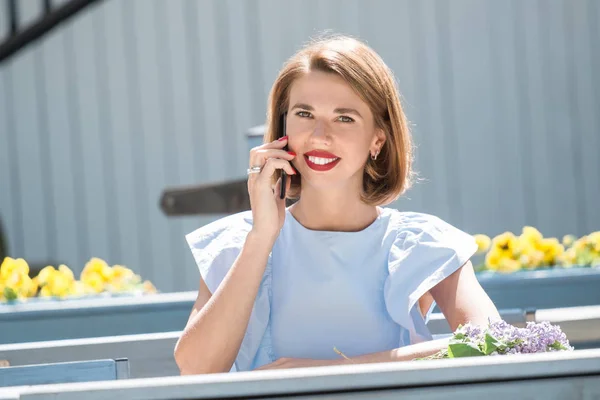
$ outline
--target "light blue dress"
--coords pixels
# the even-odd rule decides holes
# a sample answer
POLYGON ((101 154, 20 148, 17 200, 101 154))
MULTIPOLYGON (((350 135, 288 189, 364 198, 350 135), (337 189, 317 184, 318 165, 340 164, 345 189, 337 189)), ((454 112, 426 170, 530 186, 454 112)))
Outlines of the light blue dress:
MULTIPOLYGON (((477 246, 473 237, 438 218, 429 214, 399 211, 391 208, 381 208, 381 213, 371 225, 358 232, 317 231, 304 228, 287 209, 285 223, 272 249, 250 318, 246 332, 232 371, 247 371, 275 361, 282 357, 325 359, 340 358, 333 350, 334 346, 349 357, 388 350, 432 339, 426 323, 433 306, 423 317, 417 301, 434 286, 461 267, 475 253, 477 246)), ((239 254, 252 225, 252 212, 247 211, 222 218, 190 233, 186 238, 202 276, 211 292, 215 292, 239 254)))

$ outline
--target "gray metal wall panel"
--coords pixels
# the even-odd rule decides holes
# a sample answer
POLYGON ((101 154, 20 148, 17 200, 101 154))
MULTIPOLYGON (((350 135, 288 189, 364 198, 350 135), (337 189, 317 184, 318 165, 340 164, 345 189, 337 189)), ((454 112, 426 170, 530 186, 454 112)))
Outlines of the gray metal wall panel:
POLYGON ((43 13, 43 1, 39 0, 27 0, 23 1, 18 1, 18 23, 20 29, 27 28, 31 23, 39 18, 43 13))
POLYGON ((9 23, 7 13, 7 7, 8 3, 6 2, 2 2, 4 3, 0 3, 0 40, 2 40, 6 37, 8 36, 10 27, 9 28, 9 23))
POLYGON ((93 20, 97 18, 92 9, 88 9, 76 18, 67 37, 72 46, 68 61, 72 69, 71 83, 74 87, 77 114, 74 119, 75 127, 74 132, 80 139, 80 147, 78 151, 78 159, 82 164, 75 166, 81 173, 80 189, 81 199, 84 204, 88 243, 86 247, 90 256, 96 256, 110 261, 109 243, 114 223, 114 213, 108 206, 112 203, 108 200, 116 194, 111 193, 110 186, 117 176, 106 176, 113 170, 104 156, 112 150, 105 144, 106 132, 102 129, 105 118, 100 116, 100 104, 104 99, 100 97, 105 93, 99 89, 106 84, 98 80, 98 71, 102 66, 94 36, 95 25, 93 20))
POLYGON ((43 94, 39 99, 46 109, 47 117, 46 127, 47 143, 46 151, 49 156, 49 163, 44 167, 50 188, 45 197, 53 210, 54 230, 51 251, 47 256, 48 261, 68 262, 71 267, 74 260, 82 260, 85 255, 81 252, 84 239, 88 236, 80 215, 76 211, 81 203, 77 196, 79 192, 77 188, 78 184, 75 180, 75 170, 80 167, 74 157, 76 150, 72 140, 74 128, 69 105, 69 77, 67 69, 65 38, 67 34, 67 29, 59 28, 51 33, 45 40, 42 50, 42 68, 43 94))
POLYGON ((116 227, 117 235, 111 239, 117 243, 114 247, 119 250, 112 256, 116 261, 135 268, 139 272, 146 273, 146 266, 141 262, 144 247, 144 236, 140 234, 142 226, 139 216, 138 205, 145 194, 140 188, 142 182, 141 169, 138 162, 138 155, 141 155, 140 140, 136 138, 138 96, 135 75, 130 67, 131 49, 131 34, 125 22, 128 15, 125 11, 126 2, 116 1, 109 1, 97 11, 100 22, 98 31, 99 41, 102 45, 98 49, 104 57, 103 67, 106 71, 106 87, 108 106, 108 113, 105 134, 111 137, 114 168, 117 178, 113 183, 116 200, 116 227))
POLYGON ((271 0, 125 1, 109 0, 92 7, 0 67, 0 210, 9 237, 11 254, 34 261, 64 261, 78 272, 92 255, 129 266, 165 291, 196 289, 198 275, 183 235, 217 217, 165 218, 157 207, 161 189, 172 185, 214 182, 242 176, 247 160, 244 130, 263 122, 269 88, 285 60, 306 41, 326 29, 361 37, 379 52, 396 74, 417 147, 415 167, 422 179, 393 206, 435 214, 468 231, 494 235, 507 230, 518 231, 525 223, 537 226, 546 235, 582 234, 599 229, 600 150, 600 6, 593 0, 510 1, 444 0, 307 1, 302 3, 271 0))
POLYGON ((36 84, 36 71, 35 66, 40 60, 38 46, 32 46, 17 55, 12 64, 8 65, 11 76, 9 84, 12 92, 14 127, 11 133, 15 138, 14 159, 18 169, 17 176, 17 189, 20 195, 22 228, 22 237, 15 237, 17 248, 21 247, 24 254, 28 255, 32 259, 40 259, 46 257, 49 251, 46 229, 47 222, 45 204, 45 194, 43 188, 44 167, 41 162, 41 155, 42 151, 40 137, 42 133, 38 112, 39 102, 39 89, 36 84))
MULTIPOLYGON (((12 121, 12 110, 11 103, 13 97, 9 96, 10 90, 10 73, 9 68, 5 67, 0 69, 0 183, 1 187, 0 194, 0 223, 5 234, 9 232, 14 232, 14 228, 17 223, 13 217, 16 212, 16 208, 13 203, 14 193, 13 191, 14 171, 12 160, 13 155, 11 141, 14 141, 14 135, 9 137, 8 133, 11 129, 12 121)), ((7 247, 15 248, 12 237, 10 242, 6 243, 7 247)), ((7 236, 4 240, 8 241, 7 236)))

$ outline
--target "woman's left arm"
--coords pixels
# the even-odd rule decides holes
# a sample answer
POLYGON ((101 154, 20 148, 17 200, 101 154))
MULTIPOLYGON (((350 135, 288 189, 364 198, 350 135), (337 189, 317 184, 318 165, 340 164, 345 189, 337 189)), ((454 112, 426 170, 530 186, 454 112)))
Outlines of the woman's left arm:
MULTIPOLYGON (((488 319, 495 320, 501 319, 498 311, 489 297, 482 288, 475 275, 472 264, 469 260, 460 268, 429 291, 447 320, 452 331, 456 330, 458 326, 470 322, 476 325, 488 325, 488 319)), ((278 369, 335 365, 405 361, 431 355, 447 347, 449 339, 440 339, 420 343, 382 352, 367 354, 349 359, 341 358, 337 360, 321 360, 286 358, 282 358, 271 364, 266 365, 257 369, 278 369)))

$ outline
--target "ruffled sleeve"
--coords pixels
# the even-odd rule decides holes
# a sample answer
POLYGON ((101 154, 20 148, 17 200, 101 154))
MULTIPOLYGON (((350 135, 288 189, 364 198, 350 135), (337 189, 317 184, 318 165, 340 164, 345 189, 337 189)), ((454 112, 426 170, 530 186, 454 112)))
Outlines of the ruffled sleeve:
POLYGON ((408 338, 400 340, 402 346, 432 339, 432 335, 426 324, 435 303, 431 305, 428 312, 423 317, 418 305, 419 299, 431 289, 466 263, 476 251, 477 246, 473 237, 435 216, 419 213, 402 213, 396 228, 396 237, 389 254, 388 264, 389 274, 384 287, 385 304, 390 316, 408 332, 408 338))
MULTIPOLYGON (((186 235, 186 240, 190 248, 201 275, 211 293, 215 293, 243 248, 246 238, 252 226, 252 219, 251 212, 243 212, 226 217, 204 226, 186 235)), ((266 336, 270 313, 271 273, 271 255, 268 261, 255 301, 241 346, 231 371, 247 371, 272 361, 270 346, 270 338, 266 336)))
POLYGON ((214 293, 240 253, 246 239, 247 235, 252 227, 252 223, 251 216, 245 212, 225 217, 202 227, 186 235, 186 240, 192 252, 192 254, 202 277, 211 292, 214 293))

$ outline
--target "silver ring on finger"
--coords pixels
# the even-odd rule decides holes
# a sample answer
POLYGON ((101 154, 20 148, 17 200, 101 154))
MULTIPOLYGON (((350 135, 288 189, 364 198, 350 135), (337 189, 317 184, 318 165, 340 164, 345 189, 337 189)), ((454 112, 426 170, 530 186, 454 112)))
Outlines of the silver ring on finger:
POLYGON ((248 175, 252 174, 256 174, 261 172, 262 168, 261 166, 254 166, 246 170, 248 175))

